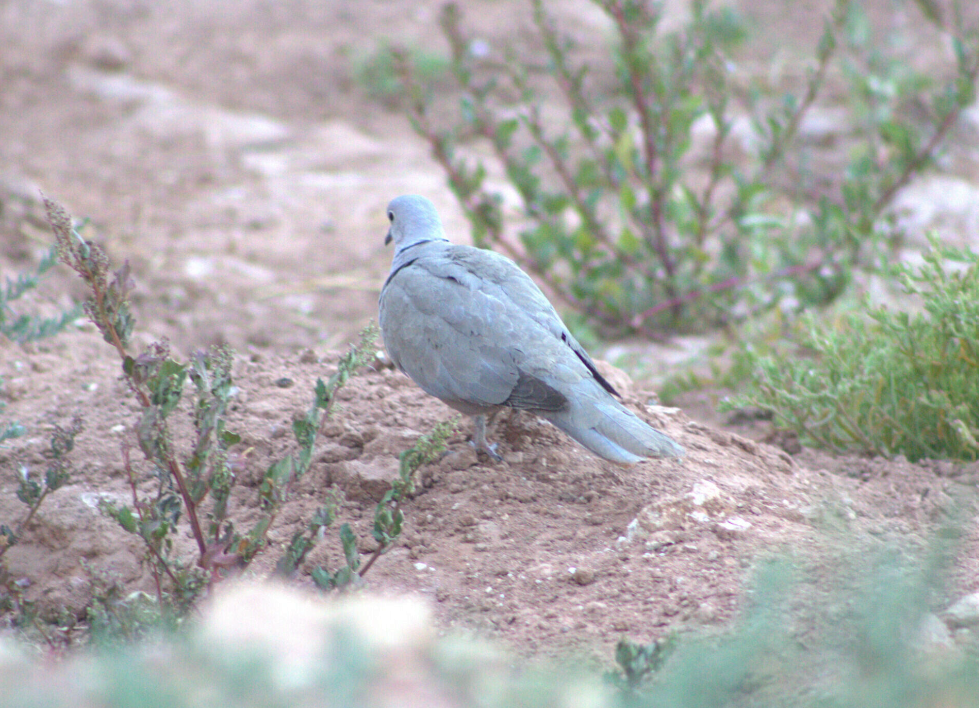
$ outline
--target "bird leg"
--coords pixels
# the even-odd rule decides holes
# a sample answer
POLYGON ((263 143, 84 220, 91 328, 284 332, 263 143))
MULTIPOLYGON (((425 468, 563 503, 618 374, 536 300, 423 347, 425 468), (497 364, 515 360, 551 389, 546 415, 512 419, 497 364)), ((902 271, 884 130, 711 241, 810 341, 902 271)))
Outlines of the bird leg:
POLYGON ((502 462, 503 458, 496 452, 497 444, 489 444, 486 439, 486 433, 487 417, 485 414, 473 416, 474 426, 474 434, 472 444, 477 451, 482 451, 487 454, 490 458, 497 462, 502 462))

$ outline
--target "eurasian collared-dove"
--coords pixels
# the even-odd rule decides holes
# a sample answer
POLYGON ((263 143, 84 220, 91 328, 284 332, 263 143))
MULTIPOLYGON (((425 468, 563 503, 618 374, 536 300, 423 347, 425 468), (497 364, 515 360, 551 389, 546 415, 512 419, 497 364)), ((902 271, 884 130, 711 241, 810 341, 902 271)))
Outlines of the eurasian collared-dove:
POLYGON ((434 204, 422 196, 406 195, 393 199, 386 210, 391 226, 384 243, 396 243, 392 267, 379 299, 379 319, 385 347, 395 365, 427 392, 475 420, 474 445, 499 460, 485 436, 486 416, 505 406, 530 411, 546 419, 600 457, 621 464, 632 464, 646 457, 682 457, 683 447, 648 425, 612 397, 618 395, 569 331, 539 288, 514 262, 496 252, 448 242, 434 204))

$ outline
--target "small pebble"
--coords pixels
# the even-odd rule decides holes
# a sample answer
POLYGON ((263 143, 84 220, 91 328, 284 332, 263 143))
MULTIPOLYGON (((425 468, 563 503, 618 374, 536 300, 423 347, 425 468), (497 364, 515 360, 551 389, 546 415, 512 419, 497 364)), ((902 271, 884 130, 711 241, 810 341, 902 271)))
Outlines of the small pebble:
POLYGON ((572 579, 578 584, 584 586, 591 584, 595 579, 595 573, 593 570, 585 568, 576 568, 572 574, 572 579))

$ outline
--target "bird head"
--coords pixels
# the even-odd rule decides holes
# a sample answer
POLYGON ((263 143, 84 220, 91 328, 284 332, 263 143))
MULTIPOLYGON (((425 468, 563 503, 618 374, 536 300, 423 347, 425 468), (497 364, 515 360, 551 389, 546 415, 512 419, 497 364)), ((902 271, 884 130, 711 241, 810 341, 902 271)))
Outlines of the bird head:
POLYGON ((419 243, 436 240, 447 240, 439 216, 433 203, 424 197, 416 195, 403 195, 394 199, 388 204, 387 213, 390 224, 389 230, 385 238, 385 245, 394 240, 396 253, 419 243))

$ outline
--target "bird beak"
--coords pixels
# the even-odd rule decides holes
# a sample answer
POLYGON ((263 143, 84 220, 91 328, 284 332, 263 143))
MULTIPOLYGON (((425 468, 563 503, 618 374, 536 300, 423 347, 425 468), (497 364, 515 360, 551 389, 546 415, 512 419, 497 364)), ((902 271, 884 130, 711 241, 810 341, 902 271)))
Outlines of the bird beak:
POLYGON ((385 237, 384 242, 385 246, 389 244, 392 241, 393 237, 390 231, 391 230, 389 230, 385 237))

